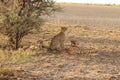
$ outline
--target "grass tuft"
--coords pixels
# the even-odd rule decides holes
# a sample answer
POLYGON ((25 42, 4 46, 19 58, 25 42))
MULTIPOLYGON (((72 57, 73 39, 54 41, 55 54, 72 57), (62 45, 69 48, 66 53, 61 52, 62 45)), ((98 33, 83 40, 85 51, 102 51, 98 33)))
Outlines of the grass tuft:
POLYGON ((13 50, 9 51, 5 50, 4 52, 4 50, 0 50, 0 59, 1 63, 11 63, 24 62, 30 59, 30 55, 31 56, 37 53, 37 51, 33 51, 29 50, 29 49, 25 51, 23 49, 19 49, 16 51, 11 51, 13 50))

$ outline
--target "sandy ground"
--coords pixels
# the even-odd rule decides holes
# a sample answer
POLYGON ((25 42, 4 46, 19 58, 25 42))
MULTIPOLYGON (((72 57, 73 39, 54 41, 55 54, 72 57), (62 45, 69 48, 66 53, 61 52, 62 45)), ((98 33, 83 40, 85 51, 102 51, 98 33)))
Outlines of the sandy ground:
MULTIPOLYGON (((69 46, 70 44, 70 40, 74 40, 72 39, 79 41, 79 45, 80 49, 77 53, 69 54, 65 52, 63 53, 57 52, 53 53, 51 52, 47 52, 45 48, 44 50, 38 52, 37 54, 31 56, 29 61, 21 63, 22 62, 12 64, 4 65, 2 66, 9 69, 9 68, 17 70, 15 74, 15 75, 18 79, 19 80, 120 80, 120 30, 111 28, 112 29, 105 28, 91 27, 93 26, 75 25, 71 26, 67 25, 63 25, 69 27, 68 30, 69 31, 67 37, 68 35, 65 46, 69 46)), ((39 34, 40 37, 41 36, 44 34, 44 39, 49 41, 46 41, 43 43, 48 44, 49 42, 51 37, 56 34, 60 30, 60 26, 57 26, 57 27, 53 24, 47 24, 43 26, 43 33, 39 34)), ((30 37, 27 37, 28 41, 30 37)), ((38 36, 38 34, 35 35, 37 36, 38 36)), ((34 39, 35 36, 32 38, 34 39)))
POLYGON ((48 15, 47 19, 51 22, 63 22, 69 24, 77 24, 79 25, 84 24, 89 26, 90 25, 97 27, 95 26, 105 27, 103 26, 110 27, 120 27, 120 14, 119 16, 120 12, 120 7, 108 6, 95 6, 87 5, 83 5, 77 4, 79 5, 73 4, 60 4, 61 8, 62 6, 63 11, 55 14, 49 17, 48 15))

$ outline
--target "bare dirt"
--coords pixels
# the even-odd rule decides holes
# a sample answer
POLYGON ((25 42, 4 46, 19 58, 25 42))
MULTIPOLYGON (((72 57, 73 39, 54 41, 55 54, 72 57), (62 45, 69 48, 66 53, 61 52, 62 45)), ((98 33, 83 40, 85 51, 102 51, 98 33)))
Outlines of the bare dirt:
MULTIPOLYGON (((120 39, 120 31, 116 29, 112 30, 107 30, 103 28, 88 27, 82 26, 72 26, 66 25, 64 25, 68 27, 69 26, 69 31, 68 38, 66 42, 66 46, 69 46, 70 44, 70 40, 78 40, 79 42, 80 51, 77 51, 79 52, 73 54, 69 54, 65 52, 64 53, 56 52, 54 53, 46 51, 46 49, 43 50, 38 52, 37 54, 31 56, 29 60, 26 62, 20 63, 22 62, 15 63, 13 64, 3 65, 4 68, 9 68, 14 69, 16 70, 15 77, 16 75, 17 79, 26 80, 119 80, 120 78, 120 39)), ((43 30, 46 30, 46 32, 50 32, 50 34, 47 34, 43 37, 49 41, 45 41, 44 44, 49 43, 50 40, 49 39, 51 36, 52 38, 53 34, 57 34, 60 29, 59 25, 57 28, 55 25, 48 24, 43 27, 43 30), (50 29, 48 28, 52 26, 53 28, 50 29), (51 32, 55 31, 54 32, 54 33, 51 32)))
POLYGON ((50 21, 51 22, 62 22, 68 24, 76 24, 80 25, 84 24, 88 26, 92 26, 90 25, 97 27, 95 26, 111 27, 120 27, 120 14, 119 16, 120 12, 120 7, 108 6, 96 6, 92 5, 94 6, 89 5, 73 4, 59 4, 63 9, 64 10, 60 13, 57 13, 49 17, 47 17, 50 21))

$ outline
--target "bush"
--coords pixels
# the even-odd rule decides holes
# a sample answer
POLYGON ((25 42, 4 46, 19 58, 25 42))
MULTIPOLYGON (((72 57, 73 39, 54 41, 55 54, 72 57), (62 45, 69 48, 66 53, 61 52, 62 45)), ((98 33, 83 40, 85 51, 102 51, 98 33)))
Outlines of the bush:
POLYGON ((24 36, 30 33, 34 29, 38 31, 39 31, 40 26, 42 25, 44 21, 43 20, 41 17, 43 15, 50 15, 54 12, 59 10, 61 9, 57 6, 56 6, 54 1, 52 0, 0 0, 0 6, 1 4, 0 9, 0 33, 4 34, 4 35, 9 37, 8 46, 12 48, 13 49, 18 49, 20 46, 21 41, 24 36))

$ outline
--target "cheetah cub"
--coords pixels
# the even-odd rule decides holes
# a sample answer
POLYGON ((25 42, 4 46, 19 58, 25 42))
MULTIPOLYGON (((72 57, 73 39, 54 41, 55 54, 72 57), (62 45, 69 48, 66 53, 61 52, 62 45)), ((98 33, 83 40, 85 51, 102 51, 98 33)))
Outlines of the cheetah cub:
POLYGON ((61 31, 56 35, 52 38, 50 46, 51 51, 52 50, 58 50, 56 51, 64 50, 64 44, 66 39, 66 35, 67 27, 61 27, 61 31))
POLYGON ((37 40, 34 44, 23 47, 23 50, 27 50, 28 49, 33 50, 40 49, 41 50, 43 46, 43 41, 41 40, 37 40))
POLYGON ((29 47, 31 50, 38 49, 42 49, 43 45, 43 41, 41 40, 37 40, 34 44, 29 47))
POLYGON ((71 54, 75 54, 80 52, 79 43, 77 40, 71 40, 71 44, 69 48, 67 48, 67 53, 71 54))

